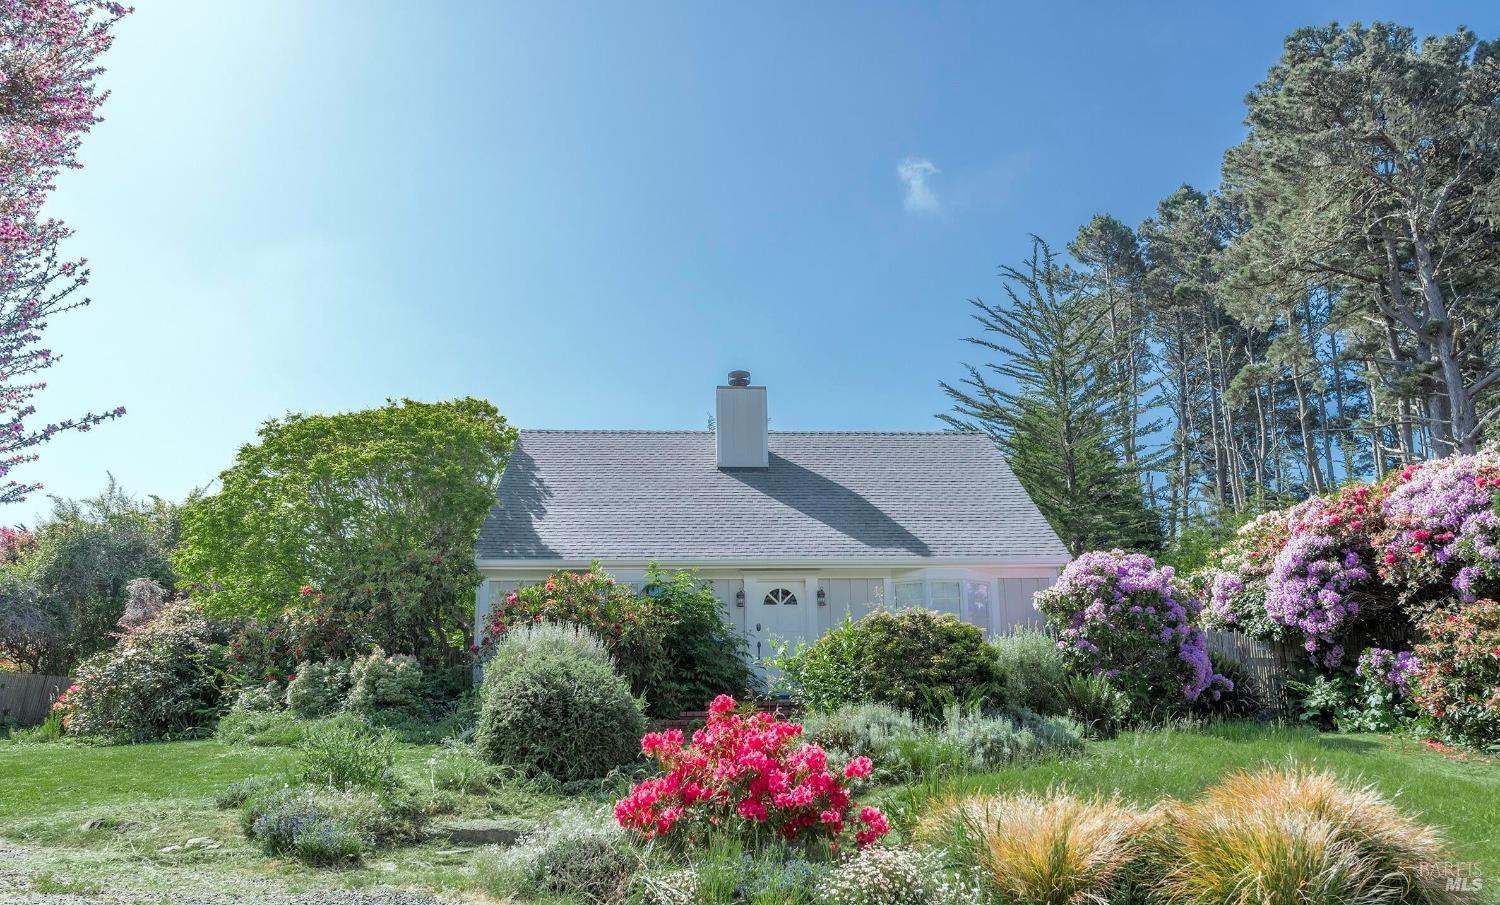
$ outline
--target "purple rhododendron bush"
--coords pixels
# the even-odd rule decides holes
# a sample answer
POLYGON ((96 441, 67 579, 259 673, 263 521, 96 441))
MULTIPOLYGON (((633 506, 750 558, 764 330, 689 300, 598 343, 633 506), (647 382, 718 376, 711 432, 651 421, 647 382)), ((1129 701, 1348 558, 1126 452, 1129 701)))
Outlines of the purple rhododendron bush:
POLYGON ((1212 670, 1202 630, 1194 625, 1201 606, 1169 566, 1159 567, 1150 556, 1116 550, 1084 553, 1066 567, 1056 585, 1036 595, 1035 604, 1059 639, 1058 647, 1075 668, 1106 677, 1129 696, 1136 712, 1177 709, 1206 695, 1213 700, 1233 687, 1230 681, 1212 670))
MULTIPOLYGON (((1500 687, 1493 672, 1500 668, 1500 646, 1491 636, 1493 597, 1500 596, 1500 451, 1491 450, 1409 465, 1373 485, 1355 484, 1261 516, 1242 527, 1232 541, 1218 551, 1216 566, 1192 576, 1192 586, 1208 600, 1203 615, 1204 625, 1235 630, 1263 640, 1295 644, 1305 650, 1315 671, 1344 680, 1355 690, 1351 706, 1397 715, 1415 705, 1427 731, 1471 748, 1500 746, 1500 687), (1464 644, 1452 640, 1468 630, 1464 644)), ((1354 724, 1386 728, 1390 720, 1374 718, 1354 724)))

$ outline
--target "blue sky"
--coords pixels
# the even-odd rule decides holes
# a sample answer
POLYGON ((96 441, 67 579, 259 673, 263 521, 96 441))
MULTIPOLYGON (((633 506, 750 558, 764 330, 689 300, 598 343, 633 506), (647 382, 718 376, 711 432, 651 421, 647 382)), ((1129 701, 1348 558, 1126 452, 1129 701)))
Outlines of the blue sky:
MULTIPOLYGON (((127 418, 52 442, 23 476, 67 497, 96 493, 110 471, 132 492, 176 497, 215 478, 263 420, 291 411, 350 410, 397 398, 489 397, 518 426, 701 429, 726 370, 743 366, 768 387, 775 429, 935 429, 945 402, 937 384, 972 359, 966 298, 997 294, 996 266, 1022 257, 1031 231, 1061 245, 1097 210, 1137 224, 1179 183, 1216 184, 1221 151, 1241 137, 1242 98, 1278 56, 1283 36, 1300 24, 1395 18, 1428 33, 1466 24, 1488 38, 1500 30, 1500 7, 1482 3, 1176 3, 774 4, 216 3, 139 0, 106 61, 107 119, 83 144, 84 170, 66 174, 49 210, 77 230, 70 251, 91 259, 93 307, 54 319, 46 340, 62 357, 38 402, 42 419, 125 405, 127 418)), ((4 519, 29 523, 47 504, 40 494, 4 519)))

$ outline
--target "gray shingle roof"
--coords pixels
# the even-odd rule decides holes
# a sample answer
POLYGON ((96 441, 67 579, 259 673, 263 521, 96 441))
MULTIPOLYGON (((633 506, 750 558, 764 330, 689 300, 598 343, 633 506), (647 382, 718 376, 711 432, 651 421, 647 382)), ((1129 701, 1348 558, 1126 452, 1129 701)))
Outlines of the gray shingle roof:
POLYGON ((665 562, 712 560, 908 560, 922 558, 1008 562, 1065 560, 1067 553, 990 440, 980 435, 950 433, 770 432, 770 468, 720 471, 716 466, 714 435, 709 432, 522 430, 501 484, 497 504, 481 529, 477 556, 482 560, 661 560, 665 562))

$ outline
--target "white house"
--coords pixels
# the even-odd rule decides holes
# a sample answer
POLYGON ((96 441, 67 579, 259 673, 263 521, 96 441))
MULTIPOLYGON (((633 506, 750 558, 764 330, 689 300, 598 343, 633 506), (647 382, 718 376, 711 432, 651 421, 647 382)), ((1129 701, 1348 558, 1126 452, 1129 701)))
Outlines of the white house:
POLYGON ((477 546, 477 565, 484 577, 477 594, 477 619, 482 624, 492 601, 559 568, 582 569, 596 560, 620 581, 639 585, 648 563, 695 569, 713 586, 728 619, 746 633, 752 659, 771 655, 774 640, 814 639, 849 614, 856 618, 880 607, 920 606, 953 613, 995 634, 1036 619, 1031 595, 1052 583, 1070 556, 989 439, 981 435, 950 432, 769 432, 766 387, 749 385, 749 372, 736 371, 716 391, 716 431, 522 430, 477 546))

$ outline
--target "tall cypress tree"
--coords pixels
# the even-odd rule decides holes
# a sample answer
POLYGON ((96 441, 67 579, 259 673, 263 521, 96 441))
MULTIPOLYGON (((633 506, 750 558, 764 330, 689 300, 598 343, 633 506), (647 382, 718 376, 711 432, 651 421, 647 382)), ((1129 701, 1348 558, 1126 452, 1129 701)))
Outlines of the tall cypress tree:
POLYGON ((974 318, 983 331, 965 340, 997 356, 981 366, 965 365, 968 376, 957 384, 941 384, 954 403, 952 411, 939 417, 957 429, 980 431, 990 436, 1008 457, 1013 471, 1072 553, 1110 547, 1154 548, 1161 542, 1160 521, 1142 502, 1138 473, 1122 462, 1117 426, 1120 422, 1107 309, 1094 304, 1090 296, 1071 287, 1075 284, 1045 242, 1033 236, 1031 255, 1018 267, 1003 266, 1005 301, 997 306, 974 298, 974 318))

